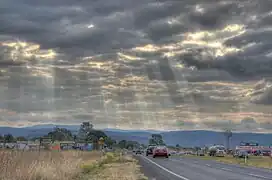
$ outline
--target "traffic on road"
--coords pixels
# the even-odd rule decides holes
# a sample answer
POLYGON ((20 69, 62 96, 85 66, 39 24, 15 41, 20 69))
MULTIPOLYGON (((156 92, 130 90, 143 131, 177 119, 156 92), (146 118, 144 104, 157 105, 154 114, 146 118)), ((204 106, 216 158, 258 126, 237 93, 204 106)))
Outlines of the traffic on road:
MULTIPOLYGON (((272 180, 272 170, 262 168, 252 167, 248 167, 236 164, 230 164, 216 161, 212 159, 213 156, 221 158, 244 158, 253 155, 244 150, 237 150, 233 152, 233 156, 229 155, 224 148, 224 146, 211 146, 206 153, 203 149, 197 150, 196 152, 188 153, 181 154, 176 151, 170 151, 167 146, 159 145, 148 145, 146 149, 140 148, 134 151, 134 157, 138 160, 141 167, 141 171, 150 179, 163 180, 181 180, 227 180, 272 180), (204 159, 198 158, 201 156, 211 157, 211 159, 204 159)), ((272 164, 272 158, 271 161, 272 164)))
POLYGON ((154 158, 151 156, 138 155, 135 157, 138 161, 142 168, 142 171, 149 179, 164 180, 218 180, 272 180, 272 171, 259 168, 243 167, 238 165, 228 164, 217 162, 210 160, 205 160, 189 158, 187 157, 173 156, 167 159, 163 158, 154 158))

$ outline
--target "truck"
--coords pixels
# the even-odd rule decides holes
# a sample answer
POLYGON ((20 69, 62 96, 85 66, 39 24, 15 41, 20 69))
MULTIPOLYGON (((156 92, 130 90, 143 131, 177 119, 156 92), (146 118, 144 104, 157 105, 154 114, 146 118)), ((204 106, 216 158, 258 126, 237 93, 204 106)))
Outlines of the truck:
POLYGON ((210 147, 208 152, 209 156, 225 156, 226 152, 225 150, 226 150, 224 146, 220 145, 215 145, 210 147))

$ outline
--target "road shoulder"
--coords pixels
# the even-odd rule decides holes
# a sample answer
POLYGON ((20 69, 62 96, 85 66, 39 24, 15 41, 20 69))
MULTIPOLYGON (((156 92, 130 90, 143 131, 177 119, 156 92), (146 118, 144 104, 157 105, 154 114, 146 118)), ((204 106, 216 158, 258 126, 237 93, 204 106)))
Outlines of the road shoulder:
POLYGON ((101 160, 96 163, 90 164, 86 164, 82 166, 83 173, 82 174, 78 179, 79 180, 111 180, 118 180, 122 179, 133 180, 147 180, 147 178, 142 174, 140 170, 140 166, 138 165, 138 161, 135 159, 130 155, 124 155, 117 153, 106 153, 106 154, 101 160))
POLYGON ((147 157, 140 155, 134 155, 134 158, 138 160, 138 164, 140 165, 140 169, 143 174, 149 179, 147 180, 180 180, 182 179, 178 177, 174 175, 172 175, 175 173, 171 172, 171 173, 167 172, 168 171, 167 169, 163 167, 158 167, 161 165, 157 164, 156 165, 152 164, 155 163, 149 156, 147 159, 147 157))

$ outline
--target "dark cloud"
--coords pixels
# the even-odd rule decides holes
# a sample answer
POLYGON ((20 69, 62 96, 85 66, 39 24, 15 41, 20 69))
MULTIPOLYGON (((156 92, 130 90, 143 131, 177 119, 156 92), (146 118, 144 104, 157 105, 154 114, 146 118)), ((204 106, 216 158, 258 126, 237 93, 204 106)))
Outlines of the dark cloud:
POLYGON ((257 122, 254 118, 246 117, 248 118, 245 118, 241 120, 241 125, 240 123, 241 128, 249 130, 250 129, 256 130, 256 129, 260 128, 260 124, 258 123, 257 122))
POLYGON ((257 123, 255 119, 250 117, 246 117, 248 118, 245 118, 241 120, 241 124, 246 124, 244 125, 251 124, 256 124, 257 123))
POLYGON ((147 26, 152 22, 165 18, 175 16, 173 17, 180 15, 180 13, 183 9, 184 11, 184 3, 180 2, 168 1, 164 2, 150 1, 152 2, 144 5, 142 4, 141 8, 137 9, 135 12, 134 21, 134 25, 137 27, 143 28, 147 26))
POLYGON ((206 69, 208 70, 191 71, 191 73, 185 74, 184 78, 188 81, 191 82, 197 82, 214 81, 233 81, 236 79, 227 72, 214 69, 206 69))
POLYGON ((235 76, 245 77, 247 76, 252 77, 254 76, 265 77, 266 75, 271 73, 272 62, 271 59, 265 56, 258 56, 258 58, 249 56, 247 57, 238 54, 236 55, 224 56, 226 57, 215 59, 208 59, 200 54, 199 50, 197 51, 191 52, 183 55, 180 57, 182 61, 185 65, 194 67, 198 69, 199 70, 216 69, 218 70, 225 71, 235 76))
POLYGON ((137 127, 160 128, 169 129, 178 127, 186 129, 206 128, 211 129, 222 129, 227 126, 239 130, 256 131, 260 128, 269 131, 269 109, 271 105, 271 70, 272 66, 271 55, 271 3, 259 0, 251 1, 186 0, 182 1, 172 0, 137 0, 114 0, 74 1, 70 0, 46 1, 22 0, 1 0, 0 5, 0 109, 3 123, 8 121, 25 123, 30 122, 61 122, 72 123, 90 120, 102 127, 107 125, 125 128, 137 127), (252 117, 255 121, 245 120, 246 117, 252 117), (222 116, 233 121, 221 120, 222 116), (179 125, 174 124, 180 121, 179 125))
POLYGON ((188 18, 190 22, 199 26, 205 29, 212 29, 221 27, 227 23, 225 22, 230 20, 229 18, 230 16, 234 17, 242 13, 242 10, 238 8, 239 3, 234 3, 232 2, 223 4, 219 4, 211 6, 211 5, 208 1, 208 3, 203 5, 204 9, 203 8, 203 12, 193 12, 189 14, 189 18, 188 18), (208 6, 207 7, 207 8, 204 7, 208 6))
POLYGON ((263 79, 261 80, 255 84, 254 88, 251 94, 251 102, 256 103, 254 104, 271 105, 272 101, 271 102, 272 97, 272 93, 271 82, 269 80, 263 79))
POLYGON ((263 122, 265 123, 261 123, 260 126, 262 128, 267 130, 271 130, 272 128, 272 123, 270 122, 263 122))
POLYGON ((95 117, 93 115, 89 114, 80 114, 78 115, 77 115, 72 116, 76 119, 89 120, 91 120, 95 117))
POLYGON ((185 25, 184 25, 180 23, 171 22, 171 18, 170 20, 165 20, 161 22, 159 22, 151 23, 148 27, 146 31, 147 34, 150 39, 156 42, 162 40, 162 39, 171 37, 178 34, 186 32, 188 30, 185 25))
POLYGON ((222 120, 218 121, 209 121, 202 123, 209 128, 214 129, 222 130, 229 129, 236 129, 234 128, 238 125, 236 123, 231 120, 222 120))
POLYGON ((178 121, 176 124, 178 127, 183 128, 189 128, 187 127, 191 128, 194 128, 196 124, 194 122, 186 121, 180 120, 182 121, 178 121))
POLYGON ((24 64, 24 62, 17 62, 19 61, 16 62, 8 60, 1 60, 0 63, 0 67, 3 68, 11 66, 19 66, 24 64))
POLYGON ((270 87, 268 88, 253 101, 258 104, 262 104, 271 105, 272 103, 272 87, 270 87))

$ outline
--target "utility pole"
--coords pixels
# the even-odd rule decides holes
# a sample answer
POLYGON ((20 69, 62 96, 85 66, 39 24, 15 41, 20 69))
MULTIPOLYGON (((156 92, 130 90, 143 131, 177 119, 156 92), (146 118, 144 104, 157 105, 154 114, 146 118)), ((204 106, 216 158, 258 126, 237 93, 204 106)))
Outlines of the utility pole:
POLYGON ((229 152, 230 146, 230 139, 232 136, 232 131, 229 129, 227 129, 224 133, 224 134, 226 138, 226 146, 227 152, 229 152))

